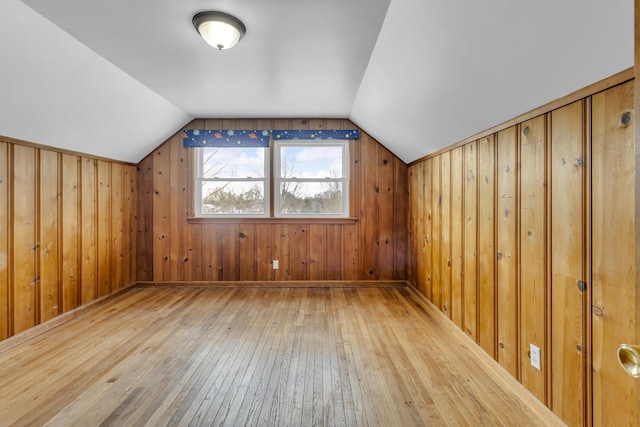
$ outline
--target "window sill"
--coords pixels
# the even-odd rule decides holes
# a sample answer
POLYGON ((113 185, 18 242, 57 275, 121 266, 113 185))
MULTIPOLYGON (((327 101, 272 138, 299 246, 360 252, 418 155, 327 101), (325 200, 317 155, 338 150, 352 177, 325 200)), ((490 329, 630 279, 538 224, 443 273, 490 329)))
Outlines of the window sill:
POLYGON ((359 220, 355 217, 339 218, 278 218, 273 217, 253 218, 232 218, 192 217, 188 217, 186 222, 193 224, 278 224, 354 224, 359 220))

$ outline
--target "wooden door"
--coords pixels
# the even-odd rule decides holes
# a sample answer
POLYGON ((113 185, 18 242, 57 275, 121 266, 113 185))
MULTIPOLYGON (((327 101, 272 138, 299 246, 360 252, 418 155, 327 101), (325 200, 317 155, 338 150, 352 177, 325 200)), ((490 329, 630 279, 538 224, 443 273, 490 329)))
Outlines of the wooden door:
POLYGON ((622 343, 637 344, 635 319, 637 302, 635 268, 635 199, 634 106, 633 83, 629 82, 592 96, 592 199, 591 203, 592 223, 592 338, 593 426, 608 426, 639 425, 638 397, 640 381, 626 374, 617 362, 616 349, 622 343))

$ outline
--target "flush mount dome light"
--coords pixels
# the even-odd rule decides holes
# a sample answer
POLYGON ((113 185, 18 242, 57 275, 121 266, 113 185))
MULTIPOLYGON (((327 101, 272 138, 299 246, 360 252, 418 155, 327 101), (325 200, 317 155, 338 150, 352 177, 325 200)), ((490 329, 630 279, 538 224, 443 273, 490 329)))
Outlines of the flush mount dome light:
POLYGON ((226 13, 215 11, 207 11, 198 13, 194 16, 192 21, 194 26, 198 32, 208 44, 220 50, 232 48, 246 34, 246 28, 240 20, 226 13))

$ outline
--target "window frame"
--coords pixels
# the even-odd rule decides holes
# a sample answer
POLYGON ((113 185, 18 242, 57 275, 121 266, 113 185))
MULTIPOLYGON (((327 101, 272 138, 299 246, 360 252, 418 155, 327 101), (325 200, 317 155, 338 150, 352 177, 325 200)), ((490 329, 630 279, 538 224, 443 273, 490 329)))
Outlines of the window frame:
POLYGON ((272 192, 273 196, 272 205, 274 218, 313 219, 348 218, 351 210, 350 201, 351 180, 350 163, 350 140, 280 140, 278 141, 273 141, 272 169, 273 183, 272 192), (284 182, 316 183, 329 182, 340 182, 342 185, 342 202, 343 212, 338 214, 326 213, 318 213, 290 214, 281 212, 281 202, 280 185, 284 182), (281 172, 281 154, 280 147, 295 147, 341 147, 342 151, 342 177, 321 179, 317 178, 285 178, 280 176, 281 172))
POLYGON ((268 212, 263 216, 253 215, 237 215, 201 214, 201 190, 198 191, 197 170, 200 166, 197 151, 190 148, 186 159, 190 177, 187 181, 187 197, 185 198, 188 202, 187 211, 187 222, 191 224, 288 224, 354 224, 358 223, 357 212, 357 200, 356 196, 358 184, 357 165, 358 152, 356 139, 343 140, 348 146, 349 167, 348 172, 348 182, 349 196, 344 217, 323 217, 315 216, 293 217, 275 217, 273 213, 273 180, 271 171, 275 139, 270 139, 269 145, 266 149, 269 153, 269 167, 267 171, 269 175, 269 199, 268 212))
MULTIPOLYGON (((199 218, 269 218, 271 215, 271 147, 264 147, 264 176, 261 178, 204 178, 202 172, 204 150, 211 147, 198 147, 194 149, 194 175, 191 181, 194 187, 193 192, 193 197, 194 217, 199 218), (263 214, 251 213, 240 213, 226 214, 218 213, 204 213, 202 203, 203 200, 202 189, 204 182, 263 182, 264 193, 263 214)), ((237 149, 233 146, 232 149, 237 149)))

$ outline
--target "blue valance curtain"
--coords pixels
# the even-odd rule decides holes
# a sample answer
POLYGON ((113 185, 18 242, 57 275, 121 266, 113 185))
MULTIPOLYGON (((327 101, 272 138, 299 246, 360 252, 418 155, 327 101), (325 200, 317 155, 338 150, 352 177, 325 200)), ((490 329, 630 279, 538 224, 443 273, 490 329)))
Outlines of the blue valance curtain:
POLYGON ((271 136, 275 140, 351 140, 359 139, 359 130, 246 130, 185 130, 183 143, 184 147, 268 147, 271 136))

